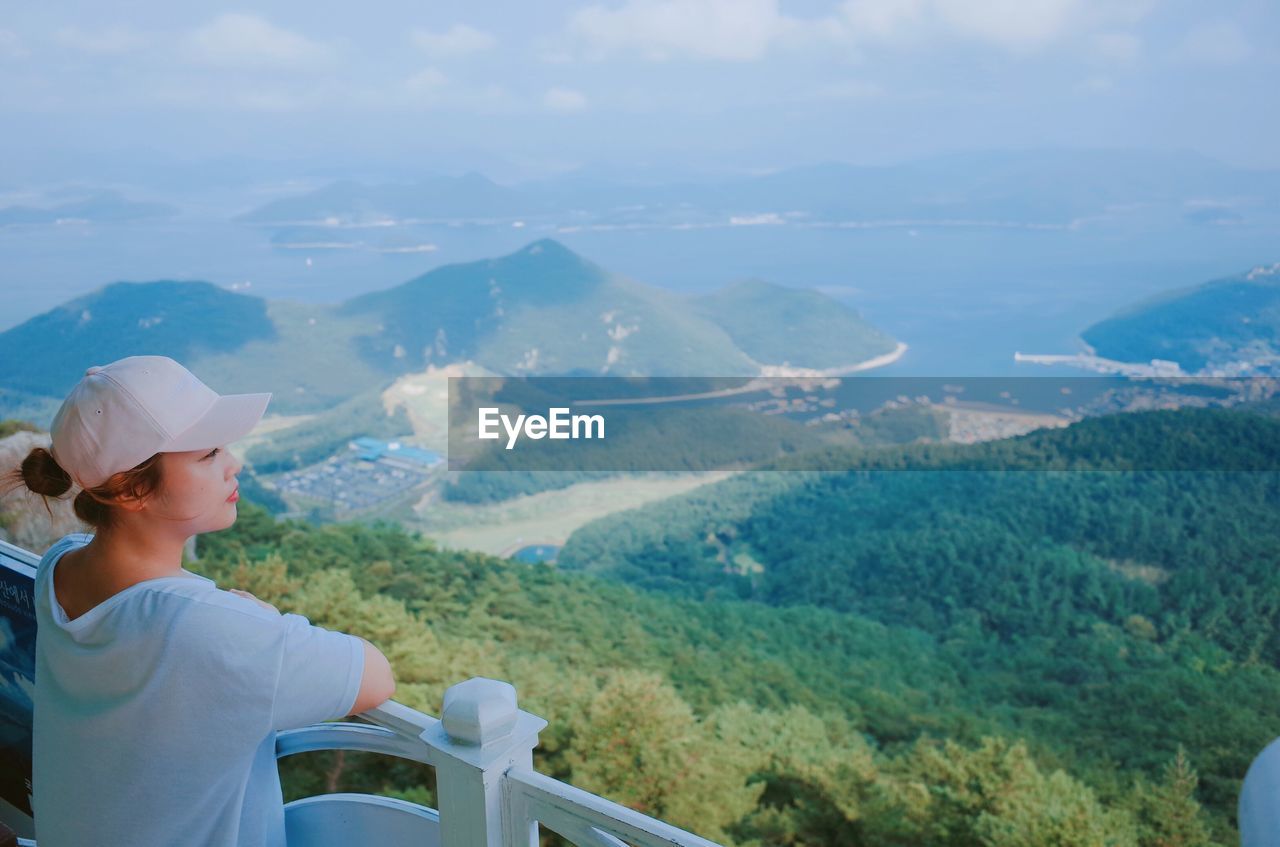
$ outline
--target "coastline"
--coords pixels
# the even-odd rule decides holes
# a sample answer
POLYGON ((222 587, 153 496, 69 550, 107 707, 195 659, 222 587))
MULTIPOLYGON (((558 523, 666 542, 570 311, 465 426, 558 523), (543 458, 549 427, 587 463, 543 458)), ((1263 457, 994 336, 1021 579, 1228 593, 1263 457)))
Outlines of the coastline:
POLYGON ((823 379, 834 378, 889 365, 899 360, 909 347, 906 343, 898 341, 893 351, 854 364, 825 369, 802 368, 787 366, 763 365, 761 374, 749 380, 741 386, 713 391, 660 397, 620 398, 593 400, 573 400, 574 405, 639 405, 722 398, 739 394, 752 393, 771 387, 766 380, 781 378, 802 379, 823 379))

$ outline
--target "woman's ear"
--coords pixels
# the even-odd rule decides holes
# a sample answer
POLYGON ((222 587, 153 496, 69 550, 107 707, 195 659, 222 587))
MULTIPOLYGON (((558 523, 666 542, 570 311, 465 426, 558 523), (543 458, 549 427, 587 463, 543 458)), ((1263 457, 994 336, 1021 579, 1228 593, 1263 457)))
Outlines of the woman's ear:
POLYGON ((130 512, 140 512, 147 507, 158 492, 154 490, 146 494, 139 496, 127 493, 123 493, 119 495, 112 501, 112 505, 130 512))
POLYGON ((142 511, 150 500, 149 496, 140 498, 127 495, 123 495, 113 500, 113 505, 124 510, 136 513, 142 511))

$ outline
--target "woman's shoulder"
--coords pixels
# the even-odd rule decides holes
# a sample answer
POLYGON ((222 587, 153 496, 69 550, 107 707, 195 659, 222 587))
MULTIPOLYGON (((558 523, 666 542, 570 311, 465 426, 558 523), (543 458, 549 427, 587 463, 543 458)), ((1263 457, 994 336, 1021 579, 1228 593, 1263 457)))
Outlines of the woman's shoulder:
POLYGON ((52 543, 43 554, 37 566, 37 574, 43 572, 52 561, 69 550, 85 546, 93 540, 93 534, 82 532, 72 532, 64 535, 52 543))
POLYGON ((277 667, 287 632, 287 623, 278 612, 266 609, 249 600, 208 584, 198 585, 203 580, 170 580, 178 585, 166 585, 163 593, 182 596, 181 612, 166 636, 172 648, 179 653, 203 656, 205 662, 215 666, 233 666, 243 671, 254 665, 261 665, 269 672, 277 667))
POLYGON ((179 581, 184 594, 191 600, 195 616, 210 626, 232 629, 253 629, 267 631, 280 628, 282 615, 276 610, 267 608, 247 598, 217 587, 213 580, 192 573, 197 579, 179 581))
POLYGON ((72 532, 64 535, 53 542, 49 547, 44 554, 44 558, 50 558, 58 552, 71 547, 85 546, 93 540, 94 536, 92 533, 82 532, 72 532))

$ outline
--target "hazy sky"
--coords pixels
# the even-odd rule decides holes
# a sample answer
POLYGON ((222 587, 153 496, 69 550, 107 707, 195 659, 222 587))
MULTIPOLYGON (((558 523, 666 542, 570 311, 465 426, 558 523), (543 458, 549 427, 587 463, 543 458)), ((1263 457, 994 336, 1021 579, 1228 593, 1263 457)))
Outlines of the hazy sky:
POLYGON ((1280 5, 1271 0, 809 0, 552 0, 548 2, 262 2, 239 6, 135 0, 124 2, 10 3, 0 7, 0 105, 7 131, 0 135, 0 185, 65 178, 118 178, 166 166, 220 159, 229 170, 285 166, 371 175, 475 168, 507 181, 584 166, 754 170, 831 160, 874 164, 953 150, 1045 146, 1106 146, 1193 150, 1240 165, 1280 167, 1280 5))

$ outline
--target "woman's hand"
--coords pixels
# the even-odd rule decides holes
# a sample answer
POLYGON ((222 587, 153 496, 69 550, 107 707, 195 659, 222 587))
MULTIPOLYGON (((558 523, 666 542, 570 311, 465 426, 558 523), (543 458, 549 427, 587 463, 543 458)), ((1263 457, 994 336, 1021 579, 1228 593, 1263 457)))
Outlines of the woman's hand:
POLYGON ((248 592, 238 589, 229 589, 230 593, 252 600, 264 608, 274 611, 279 615, 279 610, 272 605, 260 599, 248 592))

